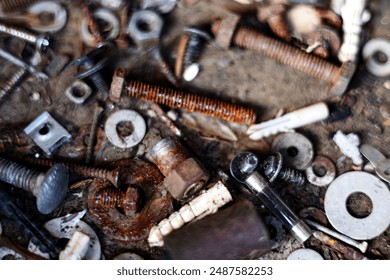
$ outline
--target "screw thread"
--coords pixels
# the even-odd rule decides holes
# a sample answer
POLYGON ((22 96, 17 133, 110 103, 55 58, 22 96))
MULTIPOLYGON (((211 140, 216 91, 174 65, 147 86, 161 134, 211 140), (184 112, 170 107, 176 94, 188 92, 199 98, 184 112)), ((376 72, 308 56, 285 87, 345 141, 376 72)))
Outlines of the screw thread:
POLYGON ((35 187, 35 180, 39 177, 40 173, 22 166, 18 164, 0 157, 0 180, 30 192, 32 192, 35 187))
MULTIPOLYGON (((76 174, 81 176, 88 177, 103 179, 109 180, 109 181, 115 185, 117 185, 117 178, 115 170, 110 170, 85 166, 77 164, 72 163, 68 163, 64 162, 66 163, 61 163, 63 164, 68 168, 70 173, 76 174)), ((28 161, 34 164, 35 164, 46 167, 51 167, 58 162, 55 161, 50 159, 29 159, 28 161)))
POLYGON ((184 109, 190 112, 199 112, 211 116, 220 118, 229 121, 248 124, 249 125, 255 123, 256 115, 252 109, 218 100, 214 100, 206 97, 175 90, 147 84, 136 81, 130 81, 127 85, 127 94, 130 96, 139 98, 168 106, 172 108, 177 108, 184 109))
POLYGON ((90 75, 89 78, 92 82, 97 90, 103 95, 103 99, 104 98, 108 97, 109 90, 107 85, 103 79, 102 75, 99 73, 97 72, 90 75))
POLYGON ((200 35, 195 33, 194 33, 189 36, 189 38, 187 42, 186 49, 184 53, 183 64, 187 67, 196 62, 200 59, 202 53, 205 47, 208 42, 207 39, 200 35))
POLYGON ((278 178, 288 183, 298 186, 302 186, 305 182, 305 178, 303 174, 296 170, 288 168, 285 168, 283 167, 280 172, 278 176, 278 178))
POLYGON ((2 0, 0 4, 1 9, 4 13, 13 12, 24 9, 36 2, 38 1, 36 0, 2 0))
POLYGON ((7 130, 5 131, 1 131, 0 136, 0 151, 1 153, 14 150, 18 147, 21 147, 26 145, 30 143, 29 139, 25 133, 11 130, 7 130))
POLYGON ((6 33, 7 34, 21 39, 27 41, 31 43, 36 43, 38 39, 38 37, 34 34, 30 32, 18 29, 13 27, 9 27, 5 25, 1 24, 0 25, 0 32, 6 33))
POLYGON ((234 43, 241 47, 260 52, 266 56, 279 62, 289 66, 297 70, 301 71, 318 79, 334 83, 338 78, 340 70, 338 66, 332 64, 323 59, 309 54, 297 48, 288 45, 280 41, 273 39, 247 28, 242 27, 238 29, 234 38, 234 43))
POLYGON ((20 68, 7 80, 5 81, 3 86, 0 90, 0 101, 4 100, 2 99, 4 98, 10 94, 16 89, 17 85, 23 82, 23 81, 27 76, 28 72, 26 69, 20 68))
POLYGON ((109 188, 105 188, 96 193, 95 200, 96 198, 95 203, 106 207, 109 208, 119 207, 122 208, 126 198, 126 194, 120 190, 118 189, 109 188))

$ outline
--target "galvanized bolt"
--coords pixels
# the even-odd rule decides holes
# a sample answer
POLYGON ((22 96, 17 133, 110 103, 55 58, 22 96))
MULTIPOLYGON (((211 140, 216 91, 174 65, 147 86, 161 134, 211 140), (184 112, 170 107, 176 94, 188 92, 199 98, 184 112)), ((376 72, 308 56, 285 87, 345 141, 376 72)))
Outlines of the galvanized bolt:
POLYGON ((49 45, 50 44, 48 35, 46 34, 37 35, 27 31, 23 31, 14 27, 8 26, 0 23, 0 32, 5 33, 14 37, 21 39, 30 43, 34 44, 38 50, 42 51, 46 49, 49 45))
POLYGON ((213 25, 212 29, 214 34, 217 38, 223 38, 224 44, 233 42, 234 44, 244 48, 259 52, 270 58, 303 72, 316 78, 325 81, 329 83, 331 93, 337 95, 343 94, 347 88, 356 68, 355 64, 351 62, 345 62, 339 67, 325 60, 307 53, 299 49, 269 37, 245 27, 237 27, 237 17, 230 16, 222 20, 216 21, 213 25), (224 36, 219 35, 221 32, 224 36))
POLYGON ((39 211, 44 214, 48 214, 55 210, 58 207, 65 197, 69 179, 68 170, 64 165, 56 164, 45 173, 41 173, 22 166, 16 163, 0 157, 0 180, 32 193, 37 199, 37 207, 39 211))
POLYGON ((263 163, 262 166, 264 173, 271 183, 277 179, 280 179, 288 183, 299 186, 303 185, 305 182, 305 178, 303 174, 296 170, 289 168, 283 167, 283 157, 279 152, 274 155, 269 156, 263 163))

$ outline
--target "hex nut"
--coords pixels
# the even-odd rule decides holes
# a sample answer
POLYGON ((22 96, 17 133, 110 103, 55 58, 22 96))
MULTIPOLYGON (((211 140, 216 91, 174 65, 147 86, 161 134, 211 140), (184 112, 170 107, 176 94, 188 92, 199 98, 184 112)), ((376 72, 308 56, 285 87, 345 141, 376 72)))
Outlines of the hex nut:
POLYGON ((91 96, 92 92, 92 90, 87 84, 80 80, 75 80, 72 84, 71 86, 66 89, 65 94, 68 98, 70 100, 76 104, 82 104, 91 96))
POLYGON ((164 180, 164 184, 168 190, 175 199, 179 200, 183 199, 192 194, 195 193, 205 185, 209 178, 209 173, 201 166, 198 163, 194 158, 188 158, 180 164, 173 170, 168 174, 164 180))

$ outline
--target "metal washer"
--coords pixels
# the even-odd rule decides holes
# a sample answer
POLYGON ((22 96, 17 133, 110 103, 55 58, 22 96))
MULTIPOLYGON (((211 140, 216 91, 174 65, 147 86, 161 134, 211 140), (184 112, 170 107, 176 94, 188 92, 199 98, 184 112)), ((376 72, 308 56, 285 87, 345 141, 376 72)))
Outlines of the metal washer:
POLYGON ((274 152, 278 152, 282 154, 284 162, 286 166, 300 170, 305 170, 309 166, 312 161, 314 155, 313 146, 310 140, 302 134, 294 132, 289 132, 276 137, 272 144, 272 149, 274 152), (296 152, 296 155, 295 155, 290 152, 296 152))
POLYGON ((319 155, 315 157, 313 161, 310 165, 305 171, 307 179, 311 184, 318 186, 326 186, 328 185, 333 181, 336 176, 336 169, 332 161, 327 157, 322 155, 319 155), (314 166, 320 166, 325 168, 326 172, 323 176, 319 176, 314 170, 314 166))
POLYGON ((287 258, 287 260, 324 260, 322 256, 319 253, 314 250, 306 248, 301 248, 303 249, 298 249, 292 252, 287 258))
POLYGON ((345 235, 358 240, 367 240, 375 238, 385 231, 390 226, 390 192, 386 184, 374 175, 360 171, 354 171, 343 174, 335 179, 329 187, 325 195, 324 205, 326 214, 330 222, 334 228, 345 235), (373 206, 370 215, 364 218, 355 218, 349 213, 346 206, 346 202, 349 196, 358 192, 364 193, 370 198, 373 206))
POLYGON ((114 145, 120 148, 130 148, 136 145, 141 142, 145 135, 146 131, 146 126, 145 122, 143 118, 140 114, 135 111, 131 110, 120 110, 110 115, 106 121, 104 129, 106 133, 108 140, 114 145), (124 122, 126 121, 131 122, 133 127, 133 133, 130 135, 122 138, 118 134, 117 130, 117 126, 120 122, 124 122))

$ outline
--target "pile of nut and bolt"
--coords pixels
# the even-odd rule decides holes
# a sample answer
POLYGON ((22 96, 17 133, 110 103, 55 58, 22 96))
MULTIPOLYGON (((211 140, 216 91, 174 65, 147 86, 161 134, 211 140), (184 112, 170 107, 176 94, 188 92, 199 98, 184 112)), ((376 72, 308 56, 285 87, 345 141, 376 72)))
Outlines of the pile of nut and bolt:
POLYGON ((390 9, 385 0, 133 0, 55 0, 5 0, 0 2, 0 131, 0 259, 328 259, 390 259, 390 154, 387 148, 390 141, 390 9))

